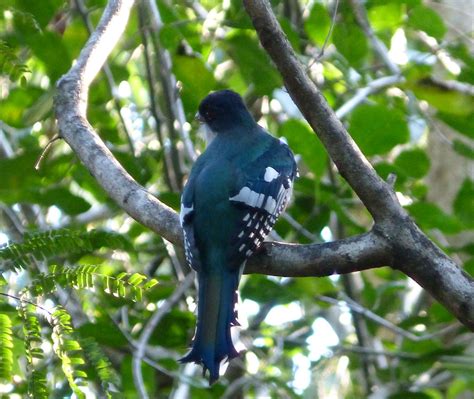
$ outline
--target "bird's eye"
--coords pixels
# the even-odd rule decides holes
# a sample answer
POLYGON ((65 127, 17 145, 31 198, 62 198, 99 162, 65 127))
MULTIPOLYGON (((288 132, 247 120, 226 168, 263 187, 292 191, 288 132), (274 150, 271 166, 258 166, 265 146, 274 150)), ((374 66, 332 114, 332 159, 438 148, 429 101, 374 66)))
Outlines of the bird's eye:
POLYGON ((207 120, 211 120, 214 119, 214 113, 208 110, 206 111, 205 112, 205 117, 207 120))

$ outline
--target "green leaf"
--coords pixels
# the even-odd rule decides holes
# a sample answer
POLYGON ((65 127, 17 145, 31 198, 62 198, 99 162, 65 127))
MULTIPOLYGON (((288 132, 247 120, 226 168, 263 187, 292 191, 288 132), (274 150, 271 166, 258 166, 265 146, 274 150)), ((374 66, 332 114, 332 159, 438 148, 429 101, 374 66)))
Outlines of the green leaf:
POLYGON ((386 29, 390 29, 392 31, 399 27, 403 20, 402 5, 396 2, 387 2, 388 4, 377 5, 369 8, 367 11, 369 21, 372 28, 376 31, 381 31, 386 29))
POLYGON ((69 215, 77 215, 91 209, 91 204, 81 197, 73 194, 67 189, 63 187, 57 187, 55 188, 50 188, 33 196, 37 203, 47 206, 56 206, 69 215))
POLYGON ((310 168, 312 172, 319 176, 323 174, 327 164, 327 155, 325 150, 318 138, 306 122, 295 119, 290 119, 279 127, 278 134, 279 137, 283 137, 287 140, 290 147, 294 153, 301 155, 306 165, 310 168))
POLYGON ((463 183, 458 192, 455 200, 453 206, 454 212, 459 219, 467 226, 470 228, 474 228, 474 181, 468 178, 466 178, 463 183))
POLYGON ((394 165, 404 172, 408 176, 416 178, 421 178, 427 174, 429 170, 430 166, 430 161, 425 151, 421 149, 417 148, 417 149, 408 150, 404 151, 398 155, 394 162, 394 165))
POLYGON ((23 118, 23 122, 27 125, 33 125, 34 123, 43 119, 51 112, 53 105, 54 90, 50 90, 42 95, 33 105, 24 112, 23 118))
POLYGON ((11 382, 13 367, 13 338, 12 323, 9 316, 6 314, 0 313, 0 380, 10 383, 11 382))
POLYGON ((304 27, 307 34, 312 41, 316 44, 321 47, 324 43, 330 29, 331 21, 330 17, 326 9, 323 5, 318 3, 314 3, 311 9, 307 19, 305 20, 304 27))
POLYGON ((240 31, 232 31, 227 37, 225 44, 230 55, 239 68, 239 70, 247 84, 255 86, 256 95, 268 95, 276 88, 282 85, 281 77, 271 63, 267 55, 259 46, 255 37, 240 31))
POLYGON ((241 289, 241 294, 243 298, 247 298, 260 303, 265 302, 273 302, 280 304, 288 303, 299 298, 298 297, 297 293, 291 290, 282 290, 281 286, 273 279, 268 278, 267 276, 257 275, 250 275, 241 289))
POLYGON ((410 10, 407 25, 417 30, 420 30, 425 32, 429 35, 437 39, 442 39, 445 34, 447 30, 445 25, 442 19, 438 14, 438 13, 431 8, 421 5, 420 5, 410 10))
POLYGON ((435 204, 427 202, 418 202, 405 207, 421 227, 427 229, 438 229, 447 234, 455 234, 462 230, 462 225, 456 217, 449 215, 444 212, 435 204))
POLYGON ((406 87, 412 90, 418 98, 426 101, 440 112, 466 118, 474 113, 474 97, 456 90, 449 89, 439 84, 428 76, 414 81, 412 79, 408 79, 406 87))
POLYGON ((455 139, 454 141, 453 139, 453 149, 459 154, 467 158, 474 159, 474 149, 463 142, 463 141, 455 139))
POLYGON ((177 309, 173 309, 164 316, 160 323, 159 327, 154 330, 151 342, 166 347, 183 349, 183 347, 188 339, 189 333, 193 331, 194 325, 194 318, 191 312, 183 311, 177 309))
POLYGON ((92 323, 87 323, 78 328, 80 335, 86 337, 91 337, 100 344, 106 346, 114 348, 119 348, 127 344, 127 340, 120 332, 116 325, 108 318, 104 317, 101 317, 92 323))
POLYGON ((391 150, 395 146, 407 142, 409 138, 409 131, 404 117, 399 111, 380 105, 362 105, 354 110, 351 115, 349 130, 351 135, 364 153, 366 155, 384 154, 391 150))
POLYGON ((57 33, 49 31, 45 31, 40 34, 32 35, 32 34, 25 37, 28 45, 32 50, 36 57, 43 62, 48 75, 51 81, 56 81, 69 69, 72 62, 68 50, 65 46, 60 35, 57 33))
POLYGON ((422 392, 401 391, 397 393, 389 396, 388 395, 388 399, 432 399, 432 396, 422 392))
POLYGON ((212 90, 216 87, 216 82, 211 71, 200 58, 187 56, 177 55, 173 57, 173 70, 176 76, 176 79, 182 83, 181 97, 187 114, 190 119, 194 116, 198 108, 200 101, 212 90))
POLYGON ((16 7, 21 10, 33 16, 41 28, 45 28, 49 22, 50 23, 54 16, 64 4, 64 0, 42 0, 39 2, 27 0, 16 0, 16 7))
POLYGON ((461 116, 443 112, 438 112, 436 116, 451 127, 455 129, 460 133, 474 140, 474 112, 466 116, 461 116))
POLYGON ((42 89, 35 87, 28 87, 26 88, 15 88, 10 91, 8 96, 0 102, 0 120, 9 125, 18 128, 27 126, 22 118, 26 109, 33 105, 44 92, 42 89))
POLYGON ((368 47, 367 38, 360 28, 353 23, 337 23, 333 31, 332 39, 334 44, 340 53, 347 59, 349 63, 356 66, 360 66, 368 53, 368 47))
POLYGON ((295 26, 286 18, 279 18, 279 22, 282 29, 284 33, 287 37, 291 45, 294 49, 301 49, 300 34, 295 30, 295 26))

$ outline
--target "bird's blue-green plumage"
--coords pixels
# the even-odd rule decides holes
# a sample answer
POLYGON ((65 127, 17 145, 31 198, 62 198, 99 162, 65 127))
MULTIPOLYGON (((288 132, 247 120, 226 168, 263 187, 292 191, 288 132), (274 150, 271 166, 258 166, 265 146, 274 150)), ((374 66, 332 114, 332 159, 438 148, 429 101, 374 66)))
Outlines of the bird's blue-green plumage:
POLYGON ((238 94, 225 90, 211 94, 203 100, 199 108, 199 117, 215 133, 215 137, 206 150, 198 159, 193 167, 182 195, 181 221, 185 237, 186 258, 198 275, 198 308, 197 327, 191 351, 180 361, 203 364, 204 371, 208 370, 210 383, 218 380, 220 363, 238 356, 231 339, 230 327, 237 324, 237 314, 235 309, 239 279, 246 259, 257 249, 274 224, 277 217, 284 209, 290 197, 292 183, 296 174, 296 166, 292 153, 286 145, 270 135, 254 121, 238 94))

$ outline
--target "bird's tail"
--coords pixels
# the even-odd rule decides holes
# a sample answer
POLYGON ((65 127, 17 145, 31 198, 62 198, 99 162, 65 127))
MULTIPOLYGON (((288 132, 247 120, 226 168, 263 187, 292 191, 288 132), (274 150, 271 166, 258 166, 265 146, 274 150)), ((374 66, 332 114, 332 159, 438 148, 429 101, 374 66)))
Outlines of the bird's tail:
POLYGON ((191 350, 187 355, 180 359, 181 362, 194 362, 203 365, 203 375, 209 369, 209 383, 213 384, 219 377, 220 362, 224 359, 231 360, 239 355, 232 342, 230 330, 231 326, 238 325, 237 314, 235 307, 237 299, 237 291, 240 274, 238 270, 234 271, 225 270, 210 274, 198 273, 198 280, 199 288, 197 326, 191 350))

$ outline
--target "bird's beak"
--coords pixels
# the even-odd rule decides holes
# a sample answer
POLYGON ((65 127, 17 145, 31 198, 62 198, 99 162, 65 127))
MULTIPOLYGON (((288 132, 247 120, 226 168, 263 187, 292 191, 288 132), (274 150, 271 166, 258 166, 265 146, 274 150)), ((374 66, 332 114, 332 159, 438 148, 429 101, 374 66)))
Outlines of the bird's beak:
POLYGON ((195 115, 195 119, 201 123, 205 123, 205 121, 202 115, 198 112, 195 115))

